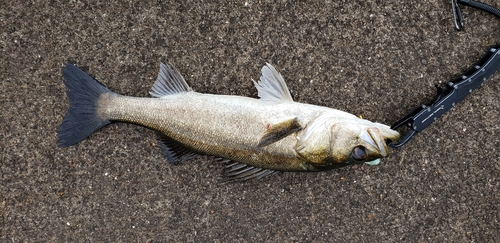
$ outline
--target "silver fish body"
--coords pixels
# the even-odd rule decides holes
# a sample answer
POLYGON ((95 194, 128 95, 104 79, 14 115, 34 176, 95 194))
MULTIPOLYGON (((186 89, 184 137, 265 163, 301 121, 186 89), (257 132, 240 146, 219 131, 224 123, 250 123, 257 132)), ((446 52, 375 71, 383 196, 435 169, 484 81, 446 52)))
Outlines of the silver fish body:
POLYGON ((260 99, 237 96, 203 94, 192 91, 177 70, 172 66, 162 64, 151 94, 157 98, 142 98, 122 96, 112 92, 82 71, 72 65, 68 65, 63 71, 69 91, 71 107, 63 122, 59 135, 59 145, 68 146, 81 140, 96 130, 112 121, 118 121, 136 124, 156 130, 160 135, 160 145, 167 160, 174 163, 189 159, 198 154, 211 155, 228 162, 232 161, 225 171, 225 178, 239 180, 259 178, 277 171, 315 171, 341 167, 350 164, 361 163, 387 156, 389 152, 385 140, 397 140, 399 134, 385 125, 368 121, 345 112, 325 107, 294 102, 281 75, 269 64, 263 67, 261 80, 255 84, 259 92, 260 99), (87 89, 85 96, 77 93, 87 89), (74 127, 84 127, 75 132, 74 127))

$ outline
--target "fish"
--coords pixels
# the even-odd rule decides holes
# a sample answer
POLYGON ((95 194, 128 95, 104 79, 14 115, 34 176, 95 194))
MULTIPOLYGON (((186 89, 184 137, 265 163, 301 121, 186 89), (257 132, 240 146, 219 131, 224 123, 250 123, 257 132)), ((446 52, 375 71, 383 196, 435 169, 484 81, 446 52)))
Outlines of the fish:
POLYGON ((269 63, 263 66, 259 82, 253 81, 258 93, 258 98, 200 93, 194 92, 174 65, 161 63, 158 76, 150 92, 152 98, 124 96, 112 91, 73 64, 65 64, 62 71, 70 105, 57 134, 59 147, 66 147, 76 144, 104 126, 114 122, 130 123, 153 129, 158 135, 158 146, 166 160, 172 164, 177 164, 200 155, 208 155, 225 164, 221 178, 226 181, 241 181, 260 178, 283 171, 321 171, 339 168, 344 166, 372 162, 378 163, 378 159, 390 155, 387 142, 399 139, 399 133, 386 125, 370 121, 346 112, 323 106, 295 102, 281 74, 269 63))

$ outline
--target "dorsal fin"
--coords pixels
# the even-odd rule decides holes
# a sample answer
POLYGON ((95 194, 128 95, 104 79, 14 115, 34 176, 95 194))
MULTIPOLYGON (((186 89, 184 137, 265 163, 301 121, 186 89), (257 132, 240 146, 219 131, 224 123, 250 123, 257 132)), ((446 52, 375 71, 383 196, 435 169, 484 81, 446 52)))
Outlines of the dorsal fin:
POLYGON ((186 82, 178 70, 171 64, 165 65, 167 64, 160 63, 160 70, 157 79, 154 84, 150 93, 152 96, 160 98, 167 95, 178 93, 188 92, 193 91, 186 82))
POLYGON ((254 83, 258 91, 258 95, 262 101, 280 102, 285 102, 287 101, 292 102, 293 100, 285 82, 283 78, 279 72, 278 73, 274 67, 271 64, 267 63, 262 69, 262 75, 259 81, 254 83))

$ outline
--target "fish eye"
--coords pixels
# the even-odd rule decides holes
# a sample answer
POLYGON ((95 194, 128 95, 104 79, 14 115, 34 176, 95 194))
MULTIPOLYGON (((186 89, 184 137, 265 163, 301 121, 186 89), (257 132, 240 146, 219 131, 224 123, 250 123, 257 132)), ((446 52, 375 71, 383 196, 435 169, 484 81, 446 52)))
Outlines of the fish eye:
POLYGON ((366 150, 366 148, 362 146, 357 146, 355 147, 354 147, 351 153, 351 158, 352 158, 357 161, 361 161, 365 159, 366 159, 367 155, 366 150))

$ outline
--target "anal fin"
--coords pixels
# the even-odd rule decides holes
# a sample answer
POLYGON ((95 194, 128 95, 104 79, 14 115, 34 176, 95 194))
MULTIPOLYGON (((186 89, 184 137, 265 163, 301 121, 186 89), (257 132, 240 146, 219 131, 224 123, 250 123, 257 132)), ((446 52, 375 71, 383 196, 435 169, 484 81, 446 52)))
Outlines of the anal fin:
POLYGON ((287 120, 271 126, 268 128, 259 142, 258 147, 263 147, 278 141, 290 135, 303 129, 303 128, 298 118, 294 118, 294 119, 287 120))
POLYGON ((160 133, 158 133, 158 143, 162 153, 169 163, 176 164, 193 158, 198 155, 190 149, 184 145, 176 141, 171 138, 160 133))
POLYGON ((261 168, 252 166, 237 162, 233 162, 226 160, 222 160, 228 164, 224 168, 223 173, 221 177, 222 181, 226 182, 233 181, 237 182, 242 181, 251 180, 249 179, 254 179, 258 180, 268 175, 273 175, 279 173, 279 171, 261 168))

